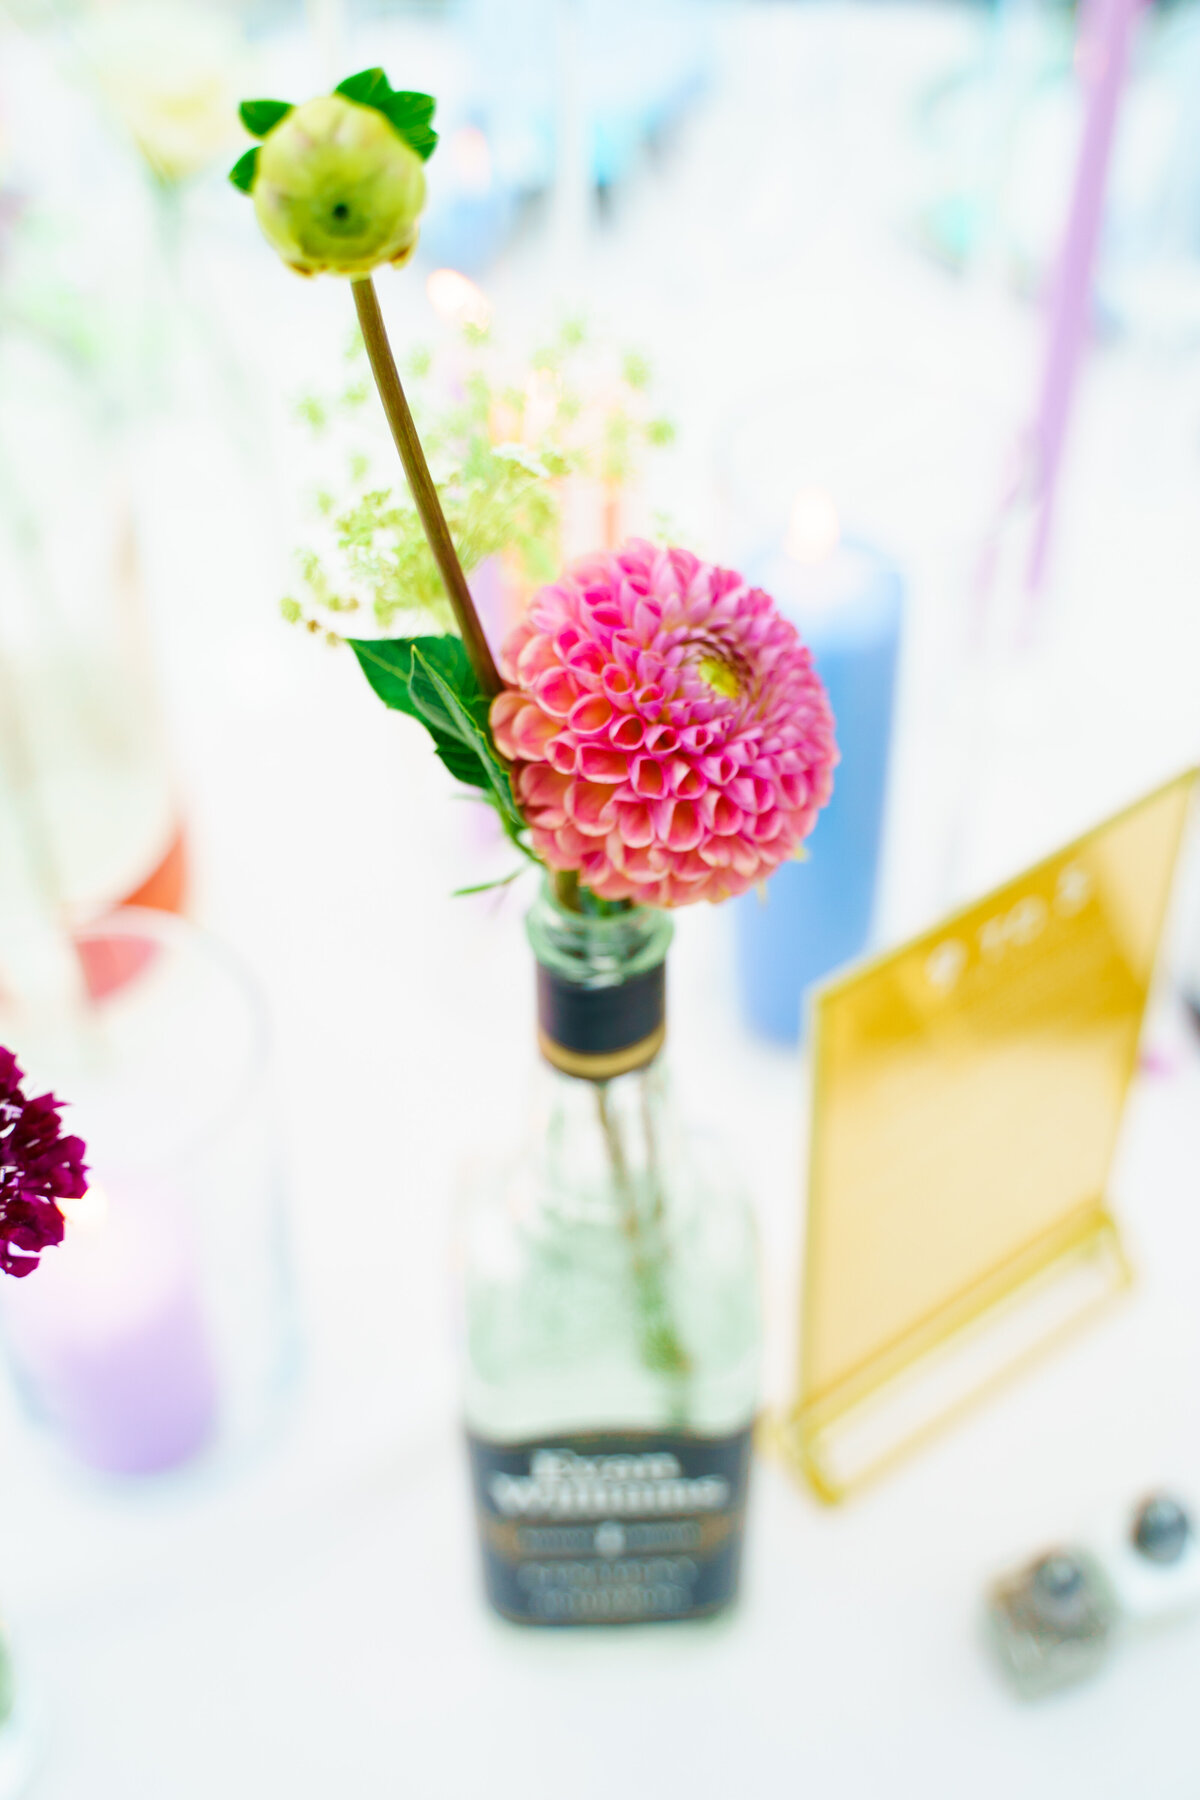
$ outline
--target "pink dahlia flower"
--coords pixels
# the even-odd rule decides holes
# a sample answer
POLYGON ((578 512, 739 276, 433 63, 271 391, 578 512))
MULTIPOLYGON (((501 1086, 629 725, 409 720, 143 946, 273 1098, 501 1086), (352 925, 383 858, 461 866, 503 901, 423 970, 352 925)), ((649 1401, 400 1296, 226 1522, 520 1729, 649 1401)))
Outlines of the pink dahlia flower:
POLYGON ((758 882, 794 853, 830 796, 836 754, 832 713, 805 646, 765 592, 685 551, 632 540, 619 551, 586 558, 540 592, 505 643, 500 664, 508 686, 492 703, 491 720, 497 747, 514 765, 515 790, 538 854, 553 869, 577 870, 588 887, 604 898, 667 906, 728 898, 758 882))

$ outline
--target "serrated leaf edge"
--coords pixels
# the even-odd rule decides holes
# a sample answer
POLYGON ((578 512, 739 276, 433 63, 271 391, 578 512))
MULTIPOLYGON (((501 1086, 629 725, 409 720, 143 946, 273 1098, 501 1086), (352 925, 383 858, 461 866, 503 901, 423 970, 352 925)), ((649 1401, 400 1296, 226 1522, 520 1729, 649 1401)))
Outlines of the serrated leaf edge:
POLYGON ((361 71, 338 84, 334 91, 356 104, 367 106, 379 112, 403 141, 424 161, 428 160, 438 143, 438 134, 430 125, 437 105, 434 97, 414 90, 393 90, 382 66, 361 71), (415 110, 418 116, 406 119, 403 114, 415 110))

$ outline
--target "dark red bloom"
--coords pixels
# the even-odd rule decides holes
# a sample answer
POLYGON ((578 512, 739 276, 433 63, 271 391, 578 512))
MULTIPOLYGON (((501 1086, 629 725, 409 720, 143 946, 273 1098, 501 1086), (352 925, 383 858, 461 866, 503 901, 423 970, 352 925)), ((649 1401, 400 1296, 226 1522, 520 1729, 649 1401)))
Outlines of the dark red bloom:
POLYGON ((36 1268, 41 1251, 62 1241, 65 1221, 56 1201, 81 1197, 86 1192, 85 1145, 79 1137, 62 1134, 59 1102, 49 1093, 27 1100, 22 1091, 23 1073, 11 1052, 0 1046, 0 1270, 21 1278, 36 1268))

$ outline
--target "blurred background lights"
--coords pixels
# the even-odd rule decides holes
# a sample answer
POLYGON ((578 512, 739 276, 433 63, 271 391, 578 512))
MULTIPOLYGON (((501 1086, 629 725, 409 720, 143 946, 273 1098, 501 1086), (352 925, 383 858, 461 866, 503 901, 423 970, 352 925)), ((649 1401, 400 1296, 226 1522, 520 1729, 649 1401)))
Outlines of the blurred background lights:
POLYGON ((562 400, 563 384, 560 374, 546 369, 537 369, 532 372, 526 384, 526 404, 523 436, 530 442, 537 442, 542 434, 549 431, 562 400))
POLYGON ((91 1182, 83 1195, 76 1199, 59 1201, 59 1208, 71 1229, 93 1230, 103 1226, 108 1217, 110 1205, 107 1193, 99 1183, 91 1182))
POLYGON ((476 126, 465 126, 454 132, 448 141, 449 159, 453 168, 459 190, 465 194, 484 195, 490 191, 493 177, 491 153, 487 138, 482 130, 476 126))
POLYGON ((432 272, 428 278, 426 289, 429 301, 437 315, 447 322, 462 327, 470 326, 485 331, 490 325, 492 314, 491 304, 480 288, 466 276, 453 269, 442 268, 432 272))
POLYGON ((786 553, 798 562, 811 565, 824 561, 837 547, 841 535, 838 513, 831 495, 823 487, 800 488, 793 501, 789 513, 785 541, 786 553))

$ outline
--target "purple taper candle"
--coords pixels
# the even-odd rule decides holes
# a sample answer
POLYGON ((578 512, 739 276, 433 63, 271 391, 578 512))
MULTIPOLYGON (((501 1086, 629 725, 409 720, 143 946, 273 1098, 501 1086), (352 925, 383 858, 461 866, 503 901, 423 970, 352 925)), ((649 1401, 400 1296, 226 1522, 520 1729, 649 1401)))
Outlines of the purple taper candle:
POLYGON ((1066 432, 1081 355, 1088 330, 1092 280, 1119 104, 1127 72, 1136 17, 1143 0, 1091 0, 1081 14, 1078 43, 1082 77, 1087 89, 1085 122, 1069 210, 1053 288, 1039 405, 1030 434, 1036 512, 1026 584, 1032 593, 1040 587, 1045 569, 1066 432))

